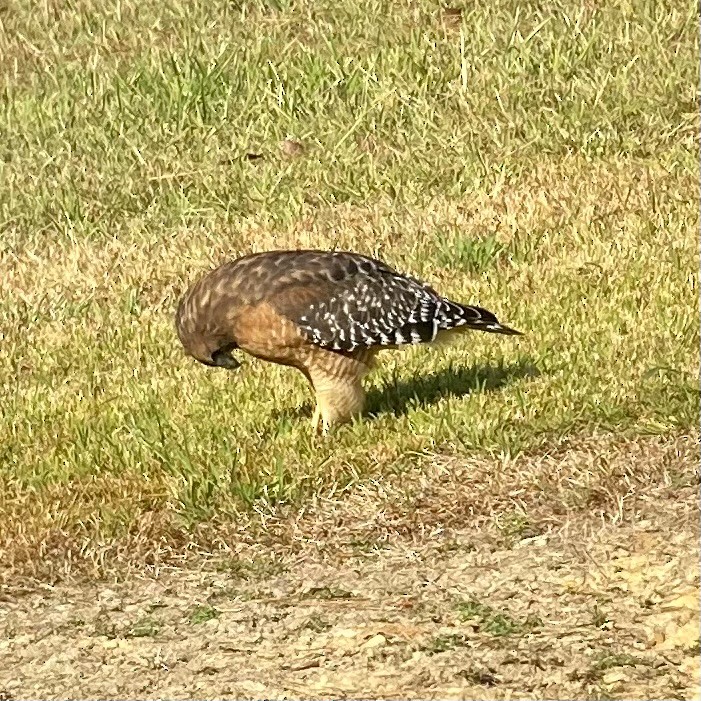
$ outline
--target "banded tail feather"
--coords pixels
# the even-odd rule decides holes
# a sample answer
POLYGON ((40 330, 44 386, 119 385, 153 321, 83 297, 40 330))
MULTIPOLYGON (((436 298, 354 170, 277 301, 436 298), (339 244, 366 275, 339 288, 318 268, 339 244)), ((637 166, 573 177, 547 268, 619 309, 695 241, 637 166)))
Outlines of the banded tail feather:
POLYGON ((481 307, 473 305, 462 305, 443 299, 446 309, 441 311, 442 317, 439 323, 439 329, 444 330, 462 328, 506 335, 522 335, 522 333, 510 327, 501 324, 493 313, 481 307))

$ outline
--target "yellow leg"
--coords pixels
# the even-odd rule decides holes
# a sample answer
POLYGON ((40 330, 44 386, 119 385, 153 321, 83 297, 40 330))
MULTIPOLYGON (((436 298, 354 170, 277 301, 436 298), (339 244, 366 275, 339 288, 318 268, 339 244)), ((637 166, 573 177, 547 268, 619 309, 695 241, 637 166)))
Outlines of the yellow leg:
POLYGON ((361 413, 363 408, 365 396, 360 381, 356 380, 355 382, 349 383, 342 382, 335 384, 318 387, 316 392, 317 404, 313 419, 313 427, 317 432, 321 423, 321 434, 327 435, 331 426, 351 420, 352 417, 361 413))
POLYGON ((345 422, 362 412, 365 400, 365 394, 361 382, 363 377, 368 371, 373 358, 373 353, 365 351, 362 360, 325 351, 317 351, 315 364, 302 370, 314 389, 317 403, 312 420, 312 427, 315 434, 321 429, 322 435, 327 435, 332 425, 345 422))
POLYGON ((316 435, 319 433, 319 426, 322 418, 321 409, 317 402, 312 419, 312 433, 316 435))
POLYGON ((324 416, 321 405, 318 402, 312 418, 312 433, 317 436, 320 432, 323 435, 327 435, 330 427, 330 422, 327 417, 324 416))

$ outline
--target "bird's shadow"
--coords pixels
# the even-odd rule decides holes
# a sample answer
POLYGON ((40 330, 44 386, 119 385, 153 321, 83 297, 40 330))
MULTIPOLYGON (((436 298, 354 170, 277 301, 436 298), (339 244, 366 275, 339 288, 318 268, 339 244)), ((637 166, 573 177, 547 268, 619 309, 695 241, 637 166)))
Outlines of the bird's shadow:
MULTIPOLYGON (((367 392, 366 416, 375 417, 385 414, 400 416, 417 407, 428 407, 446 397, 460 397, 475 393, 496 391, 519 379, 538 376, 541 374, 532 359, 521 359, 516 362, 508 364, 502 362, 490 365, 477 364, 466 367, 458 367, 451 365, 439 371, 426 375, 417 375, 408 379, 388 378, 381 387, 373 387, 367 392)), ((275 413, 278 417, 301 418, 311 416, 313 405, 307 403, 294 409, 285 409, 275 413)))
POLYGON ((457 367, 453 364, 437 372, 426 375, 417 375, 408 379, 390 379, 378 388, 372 388, 367 395, 366 413, 370 416, 377 416, 388 413, 397 416, 403 415, 417 407, 427 407, 436 403, 446 397, 461 397, 474 393, 491 392, 496 391, 519 379, 539 376, 540 372, 533 361, 529 359, 521 359, 514 363, 507 364, 503 362, 491 365, 476 364, 468 367, 457 367))

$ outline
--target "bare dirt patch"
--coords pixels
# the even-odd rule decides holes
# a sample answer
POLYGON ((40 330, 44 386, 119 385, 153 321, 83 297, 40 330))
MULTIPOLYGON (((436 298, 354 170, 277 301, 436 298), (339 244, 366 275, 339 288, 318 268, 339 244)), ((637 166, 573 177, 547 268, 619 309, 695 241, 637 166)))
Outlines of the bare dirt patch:
POLYGON ((699 650, 697 437, 627 441, 595 437, 544 455, 511 461, 442 459, 426 470, 367 485, 346 498, 319 501, 305 514, 269 516, 257 541, 232 543, 228 553, 199 555, 206 569, 169 568, 117 583, 67 582, 52 586, 17 580, 2 588, 0 607, 0 692, 3 698, 534 698, 692 698, 699 690, 699 650))

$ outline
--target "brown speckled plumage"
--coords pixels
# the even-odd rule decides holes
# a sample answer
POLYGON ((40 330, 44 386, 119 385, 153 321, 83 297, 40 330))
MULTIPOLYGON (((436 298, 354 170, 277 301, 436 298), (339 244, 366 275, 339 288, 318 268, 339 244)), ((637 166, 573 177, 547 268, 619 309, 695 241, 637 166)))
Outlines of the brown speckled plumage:
POLYGON ((317 396, 315 427, 321 422, 325 431, 332 423, 341 422, 362 411, 364 398, 361 380, 370 369, 375 355, 379 349, 433 341, 439 333, 464 328, 507 334, 519 333, 500 324, 492 313, 479 307, 462 305, 446 299, 419 280, 398 273, 380 261, 347 252, 303 251, 275 251, 246 256, 224 264, 204 276, 191 287, 180 302, 176 316, 176 329, 186 352, 205 365, 233 368, 239 366, 230 353, 238 348, 261 359, 294 367, 303 372, 312 385, 317 396))

